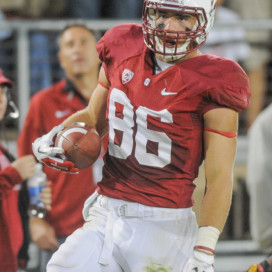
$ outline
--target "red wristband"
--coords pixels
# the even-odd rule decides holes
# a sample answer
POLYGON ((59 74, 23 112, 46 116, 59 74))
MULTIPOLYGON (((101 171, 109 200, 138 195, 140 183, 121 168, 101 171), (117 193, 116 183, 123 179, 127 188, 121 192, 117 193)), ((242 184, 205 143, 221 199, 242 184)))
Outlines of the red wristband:
POLYGON ((205 251, 210 253, 214 255, 215 253, 216 252, 212 249, 204 246, 196 246, 195 245, 194 250, 199 251, 197 250, 201 251, 205 251))

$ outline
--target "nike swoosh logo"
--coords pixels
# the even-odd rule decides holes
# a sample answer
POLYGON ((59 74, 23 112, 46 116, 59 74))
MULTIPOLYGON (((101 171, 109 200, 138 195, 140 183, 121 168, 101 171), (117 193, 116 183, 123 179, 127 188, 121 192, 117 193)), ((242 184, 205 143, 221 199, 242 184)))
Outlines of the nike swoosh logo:
POLYGON ((161 91, 161 95, 165 96, 170 95, 175 95, 178 93, 176 92, 166 92, 166 88, 165 88, 161 91))

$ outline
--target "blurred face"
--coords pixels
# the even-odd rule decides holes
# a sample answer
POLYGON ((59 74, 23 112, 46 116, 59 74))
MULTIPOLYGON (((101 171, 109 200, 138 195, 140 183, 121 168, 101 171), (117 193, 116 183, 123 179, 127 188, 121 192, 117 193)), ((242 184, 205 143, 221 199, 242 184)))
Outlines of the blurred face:
POLYGON ((59 59, 61 66, 65 70, 68 77, 79 77, 87 74, 91 72, 94 68, 96 69, 99 63, 98 55, 96 49, 96 41, 93 35, 86 29, 79 26, 68 28, 64 33, 63 33, 60 40, 59 59))
POLYGON ((0 85, 0 120, 2 120, 4 118, 7 106, 7 94, 8 88, 6 86, 0 85))

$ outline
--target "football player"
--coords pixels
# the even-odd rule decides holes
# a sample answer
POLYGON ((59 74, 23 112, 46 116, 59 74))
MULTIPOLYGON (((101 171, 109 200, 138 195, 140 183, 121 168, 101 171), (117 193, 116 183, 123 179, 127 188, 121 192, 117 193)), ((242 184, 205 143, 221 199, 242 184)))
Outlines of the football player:
POLYGON ((116 26, 108 31, 97 45, 99 56, 103 64, 99 76, 99 83, 94 92, 86 109, 76 113, 33 143, 33 150, 38 160, 58 170, 73 173, 78 171, 71 162, 59 159, 62 149, 53 147, 55 135, 67 125, 76 122, 84 122, 96 129, 101 136, 108 132, 109 139, 102 179, 98 184, 97 192, 87 199, 83 212, 86 223, 71 235, 53 256, 47 267, 47 271, 111 271, 168 271, 183 272, 200 271, 213 272, 215 246, 226 221, 231 202, 233 167, 236 150, 236 140, 238 124, 238 112, 248 107, 250 94, 248 77, 238 64, 230 60, 210 55, 202 55, 199 49, 204 43, 213 23, 215 11, 215 0, 144 0, 142 24, 127 24, 116 26), (205 164, 206 186, 205 196, 202 202, 200 223, 198 227, 192 210, 192 194, 195 187, 193 180, 198 176, 198 169, 204 158, 205 164))

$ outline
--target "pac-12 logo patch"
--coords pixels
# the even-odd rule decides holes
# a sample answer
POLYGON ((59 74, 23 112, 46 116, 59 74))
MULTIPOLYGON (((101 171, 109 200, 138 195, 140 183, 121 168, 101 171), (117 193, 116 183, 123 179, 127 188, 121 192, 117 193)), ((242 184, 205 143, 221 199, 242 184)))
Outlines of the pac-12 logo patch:
POLYGON ((126 83, 130 82, 134 75, 134 74, 131 70, 127 69, 125 69, 122 74, 122 84, 126 84, 126 83))

